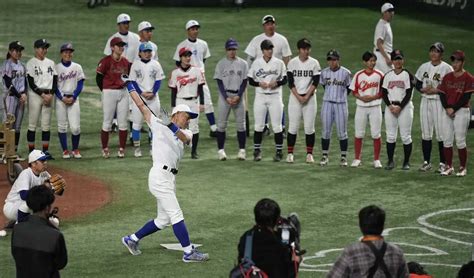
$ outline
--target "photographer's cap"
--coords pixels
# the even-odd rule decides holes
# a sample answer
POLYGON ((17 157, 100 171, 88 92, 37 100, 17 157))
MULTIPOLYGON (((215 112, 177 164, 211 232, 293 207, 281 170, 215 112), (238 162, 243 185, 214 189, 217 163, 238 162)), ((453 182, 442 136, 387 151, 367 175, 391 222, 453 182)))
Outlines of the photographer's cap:
POLYGON ((172 111, 172 115, 173 115, 179 112, 185 112, 189 115, 191 119, 193 119, 197 118, 198 114, 191 111, 191 110, 188 105, 184 104, 180 104, 176 106, 175 106, 172 111))
POLYGON ((119 14, 117 18, 117 24, 123 23, 127 23, 131 21, 131 17, 128 14, 122 13, 123 14, 119 14))
POLYGON ((42 161, 51 160, 52 158, 51 156, 46 154, 42 151, 35 149, 29 154, 28 159, 28 163, 32 163, 36 161, 42 161))

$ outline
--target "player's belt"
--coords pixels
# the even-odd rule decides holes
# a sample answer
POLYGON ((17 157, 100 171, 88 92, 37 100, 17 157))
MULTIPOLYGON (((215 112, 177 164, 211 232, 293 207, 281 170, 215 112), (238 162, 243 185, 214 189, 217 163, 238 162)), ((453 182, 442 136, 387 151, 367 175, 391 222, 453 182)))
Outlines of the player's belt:
POLYGON ((401 102, 399 101, 392 101, 391 104, 394 105, 401 106, 401 102))
POLYGON ((197 99, 197 95, 196 97, 188 97, 182 98, 180 99, 188 100, 192 100, 197 99))
POLYGON ((261 94, 268 95, 274 95, 279 93, 277 92, 271 92, 269 93, 263 93, 261 94))
POLYGON ((226 90, 226 92, 236 94, 238 94, 238 91, 236 90, 226 90))
POLYGON ((178 169, 172 168, 168 167, 170 166, 164 165, 163 165, 162 169, 170 172, 175 175, 177 175, 178 171, 178 169))
POLYGON ((70 98, 74 97, 72 96, 74 95, 68 95, 64 94, 63 97, 70 98))

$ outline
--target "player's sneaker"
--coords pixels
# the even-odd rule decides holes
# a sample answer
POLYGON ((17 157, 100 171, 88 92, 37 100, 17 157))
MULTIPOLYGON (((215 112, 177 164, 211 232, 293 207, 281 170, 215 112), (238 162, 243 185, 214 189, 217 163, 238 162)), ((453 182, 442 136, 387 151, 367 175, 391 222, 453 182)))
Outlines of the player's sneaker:
POLYGON ((444 171, 439 174, 442 176, 449 176, 453 174, 454 172, 454 168, 452 167, 447 166, 449 167, 445 167, 444 171))
POLYGON ((402 170, 410 170, 411 167, 409 163, 405 163, 402 167, 402 170))
POLYGON ((225 149, 219 149, 218 152, 218 159, 221 161, 225 161, 227 158, 227 156, 224 150, 225 149))
POLYGON ((328 156, 324 155, 323 156, 321 159, 319 164, 321 165, 319 166, 326 166, 328 164, 329 160, 328 161, 328 156))
POLYGON ((294 163, 294 155, 292 153, 288 153, 286 160, 287 163, 294 163))
POLYGON ((138 158, 138 157, 142 157, 142 152, 140 147, 135 147, 134 154, 134 156, 138 158))
POLYGON ((351 167, 358 167, 362 165, 362 164, 361 160, 357 159, 354 159, 351 165, 351 167))
POLYGON ((282 151, 276 151, 274 158, 275 163, 276 162, 280 162, 282 160, 283 156, 283 155, 282 151))
POLYGON ((103 158, 108 159, 110 156, 110 152, 108 148, 104 148, 106 149, 102 149, 102 154, 103 158))
POLYGON ((71 157, 71 155, 69 151, 68 150, 64 150, 63 153, 62 158, 65 159, 70 159, 71 157))
POLYGON ((431 163, 428 163, 427 161, 423 161, 425 162, 421 165, 423 166, 420 166, 419 171, 424 172, 430 171, 432 168, 432 167, 431 163))
POLYGON ((187 263, 190 262, 203 262, 209 260, 209 255, 206 253, 202 253, 193 247, 193 248, 190 253, 188 253, 184 252, 183 255, 182 260, 187 263))
POLYGON ((253 154, 254 158, 254 161, 261 161, 262 159, 262 157, 261 150, 255 150, 253 154))
POLYGON ((467 175, 467 169, 463 167, 460 167, 458 173, 456 173, 456 176, 459 177, 463 177, 467 175))
POLYGON ((240 160, 246 160, 246 150, 244 149, 240 149, 237 155, 237 159, 240 160))
POLYGON ((342 167, 346 167, 348 166, 348 162, 346 157, 344 155, 342 158, 341 156, 340 162, 340 166, 342 167))
POLYGON ((120 148, 118 152, 117 153, 117 157, 119 158, 123 158, 125 157, 125 153, 123 148, 120 148))
POLYGON ((389 161, 385 167, 385 170, 391 170, 395 168, 395 164, 394 161, 389 161))
POLYGON ((383 168, 382 164, 380 160, 374 160, 374 168, 379 169, 383 168))
POLYGON ((129 236, 124 236, 126 237, 122 237, 122 242, 125 247, 127 247, 127 248, 132 255, 140 255, 141 253, 141 251, 139 249, 139 243, 135 241, 129 236))
POLYGON ((306 163, 310 164, 314 163, 314 158, 312 154, 310 153, 309 152, 306 156, 306 163))
POLYGON ((440 162, 437 171, 436 169, 436 173, 440 173, 444 172, 444 171, 446 167, 446 166, 445 164, 440 162))
POLYGON ((82 157, 81 153, 80 153, 79 149, 74 150, 72 152, 72 156, 76 159, 81 159, 82 157))

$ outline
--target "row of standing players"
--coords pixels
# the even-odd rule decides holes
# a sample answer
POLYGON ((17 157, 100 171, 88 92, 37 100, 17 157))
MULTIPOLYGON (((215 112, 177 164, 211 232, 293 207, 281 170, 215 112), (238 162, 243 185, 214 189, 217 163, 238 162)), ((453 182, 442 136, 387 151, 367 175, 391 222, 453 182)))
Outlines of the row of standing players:
MULTIPOLYGON (((185 24, 188 38, 178 45, 174 58, 177 64, 168 84, 172 91, 172 106, 183 103, 197 112, 205 111, 211 125, 211 131, 217 135, 219 160, 227 159, 224 148, 226 126, 230 110, 234 110, 236 115, 239 146, 238 159, 245 159, 246 102, 245 94, 247 82, 256 88, 254 107, 254 160, 260 161, 262 136, 269 114, 275 136, 276 152, 274 160, 278 161, 282 159, 284 116, 282 98, 282 86, 288 82, 290 87, 288 142, 287 162, 294 162, 293 150, 301 117, 304 121, 306 138, 307 163, 314 162, 312 151, 314 144, 314 122, 316 114, 316 100, 313 96, 320 81, 325 90, 321 115, 322 121, 322 157, 320 164, 325 166, 328 162, 329 141, 332 124, 336 123, 341 149, 340 166, 347 166, 347 94, 352 91, 357 100, 354 168, 361 165, 361 149, 367 118, 371 127, 371 134, 374 141, 374 168, 382 168, 379 157, 381 145, 380 135, 382 116, 380 105, 383 99, 387 105, 385 115, 387 134, 388 169, 394 168, 393 156, 397 132, 399 126, 405 154, 403 169, 409 169, 409 158, 411 151, 411 125, 413 117, 413 106, 411 102, 411 90, 414 85, 422 92, 421 114, 424 163, 419 170, 430 171, 431 138, 434 128, 440 145, 440 172, 449 175, 453 173, 452 162, 452 138, 455 133, 461 163, 458 175, 466 175, 465 122, 469 122, 469 97, 472 89, 469 82, 470 75, 463 70, 464 53, 458 51, 450 58, 460 62, 460 80, 465 90, 455 97, 445 99, 439 97, 437 87, 445 75, 454 69, 440 59, 445 47, 439 42, 430 47, 430 62, 421 65, 414 79, 403 67, 403 54, 393 56, 395 65, 401 59, 401 65, 391 74, 403 79, 390 81, 383 88, 383 74, 373 68, 378 57, 370 52, 364 54, 365 69, 356 73, 351 83, 351 72, 339 64, 339 52, 332 50, 328 53, 328 68, 321 71, 318 61, 310 57, 311 43, 305 38, 298 42, 298 56, 289 62, 291 51, 286 38, 275 32, 275 18, 269 14, 262 18, 264 33, 255 37, 244 52, 249 56, 250 70, 245 61, 236 56, 238 43, 230 38, 225 45, 227 55, 218 63, 214 77, 217 81, 219 90, 219 120, 216 126, 208 87, 205 82, 204 63, 210 53, 206 42, 198 38, 200 24, 192 19, 185 24), (447 140, 443 140, 443 130, 447 140)), ((3 67, 2 74, 7 93, 6 98, 7 112, 15 114, 18 120, 15 124, 18 145, 21 120, 28 84, 30 88, 29 99, 29 122, 27 138, 30 150, 34 148, 36 124, 41 115, 43 150, 47 151, 50 137, 49 127, 53 94, 57 96, 56 107, 58 122, 58 131, 64 158, 81 157, 78 146, 80 135, 80 111, 77 99, 82 90, 84 75, 81 66, 72 61, 73 46, 68 42, 60 47, 61 63, 56 65, 45 57, 50 43, 43 39, 35 41, 35 57, 28 62, 25 69, 19 61, 23 47, 18 41, 10 44, 8 58, 3 67), (66 132, 69 123, 72 135, 72 153, 68 150, 66 132)), ((148 21, 141 22, 138 27, 139 36, 128 31, 131 18, 126 14, 120 14, 117 19, 118 31, 108 41, 103 53, 110 54, 99 62, 96 79, 98 86, 103 92, 104 118, 101 135, 103 157, 109 157, 108 138, 114 116, 118 120, 120 146, 117 157, 123 157, 128 128, 127 123, 128 111, 132 110, 132 133, 136 156, 141 156, 139 132, 143 120, 140 113, 130 105, 120 75, 129 73, 139 89, 141 95, 154 112, 158 113, 160 104, 157 96, 164 74, 158 61, 157 46, 149 41, 154 28, 148 21), (139 56, 131 66, 125 57, 132 59, 137 51, 139 56)), ((199 128, 196 120, 189 125, 193 132, 192 157, 197 158, 197 145, 199 138, 199 128)))

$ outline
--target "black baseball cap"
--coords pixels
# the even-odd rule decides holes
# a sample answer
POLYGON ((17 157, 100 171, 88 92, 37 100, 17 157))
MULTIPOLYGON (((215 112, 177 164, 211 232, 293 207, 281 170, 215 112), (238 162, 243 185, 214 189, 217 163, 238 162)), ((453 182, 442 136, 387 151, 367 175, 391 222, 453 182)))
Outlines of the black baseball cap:
POLYGON ((394 50, 390 53, 391 60, 393 60, 404 59, 404 55, 402 51, 398 49, 394 50))
POLYGON ((340 55, 338 51, 335 49, 331 49, 327 54, 327 60, 338 60, 340 59, 340 55))
POLYGON ((302 49, 311 48, 311 43, 308 39, 304 38, 300 39, 297 43, 297 47, 298 49, 302 49))
POLYGON ((274 46, 271 40, 266 39, 261 42, 261 46, 260 44, 262 50, 267 49, 265 50, 272 49, 274 48, 274 46))
POLYGON ((46 49, 50 47, 50 43, 48 43, 46 39, 39 39, 34 42, 34 48, 46 48, 46 49))
POLYGON ((443 53, 445 48, 443 44, 440 42, 436 42, 431 45, 429 50, 432 51, 430 50, 434 49, 438 51, 436 52, 443 53))
POLYGON ((366 62, 370 60, 371 58, 375 58, 377 61, 377 57, 376 56, 373 52, 367 51, 362 55, 362 60, 366 62))
POLYGON ((17 50, 21 51, 24 50, 24 46, 18 41, 14 41, 9 44, 9 50, 17 50))

